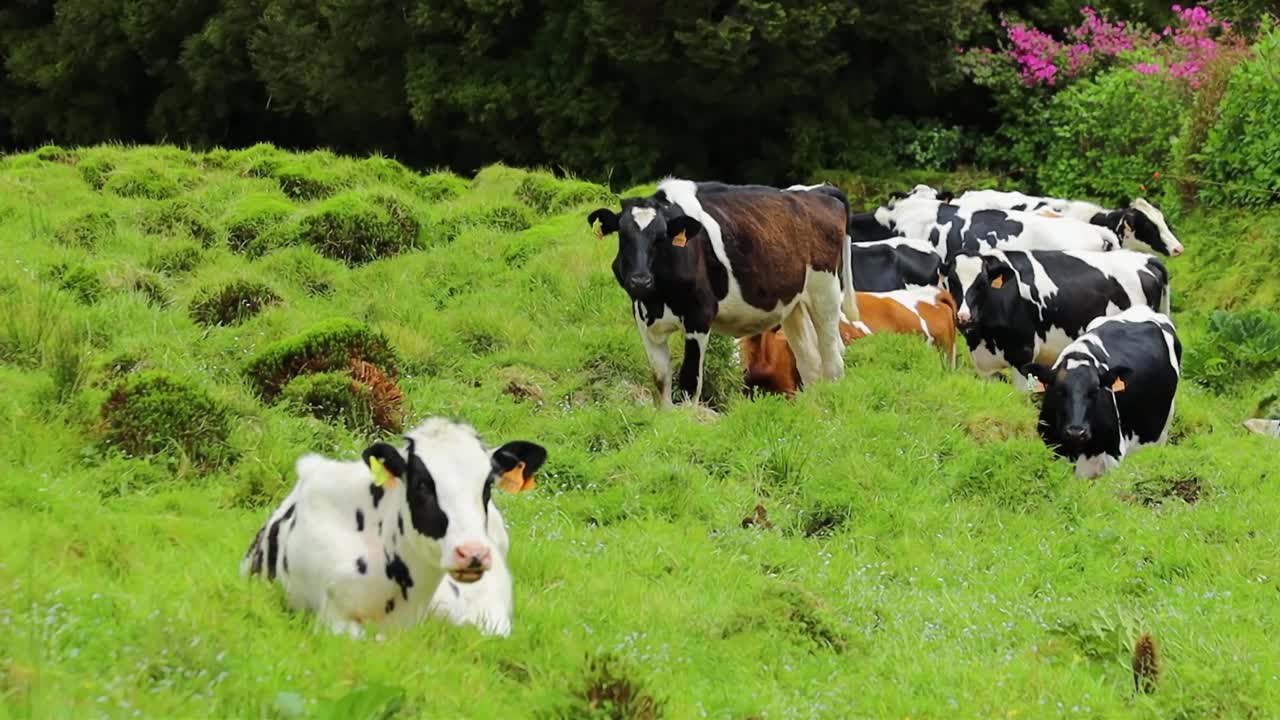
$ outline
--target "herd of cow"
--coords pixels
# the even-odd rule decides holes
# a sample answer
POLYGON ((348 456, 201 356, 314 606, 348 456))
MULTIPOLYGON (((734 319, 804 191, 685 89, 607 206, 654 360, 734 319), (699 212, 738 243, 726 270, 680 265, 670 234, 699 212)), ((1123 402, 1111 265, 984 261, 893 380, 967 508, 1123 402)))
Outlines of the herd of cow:
MULTIPOLYGON (((680 400, 700 398, 706 346, 713 331, 738 337, 747 391, 793 394, 806 384, 843 377, 845 343, 874 332, 914 333, 940 348, 954 370, 957 332, 966 340, 975 370, 988 377, 1010 367, 1017 387, 1044 393, 1038 426, 1043 440, 1074 463, 1079 477, 1095 477, 1141 445, 1163 442, 1168 433, 1180 371, 1181 346, 1169 314, 1168 273, 1156 254, 1176 256, 1184 251, 1159 209, 1142 199, 1114 211, 1088 203, 985 190, 955 195, 920 185, 871 213, 851 214, 846 196, 834 186, 740 186, 667 179, 649 196, 622 199, 620 213, 604 207, 587 216, 598 237, 619 235, 613 274, 631 298, 635 321, 655 376, 661 407, 672 404, 671 333, 683 332, 685 354, 678 380, 680 400)), ((433 417, 405 435, 404 450, 380 442, 365 450, 361 461, 338 461, 311 454, 296 462, 297 484, 258 532, 241 563, 241 572, 281 582, 291 607, 313 611, 332 631, 361 635, 366 626, 407 626, 434 615, 497 635, 510 634, 513 613, 512 580, 506 560, 510 540, 492 496, 494 485, 514 493, 529 489, 548 452, 536 443, 517 441, 489 449, 471 426, 433 417)))

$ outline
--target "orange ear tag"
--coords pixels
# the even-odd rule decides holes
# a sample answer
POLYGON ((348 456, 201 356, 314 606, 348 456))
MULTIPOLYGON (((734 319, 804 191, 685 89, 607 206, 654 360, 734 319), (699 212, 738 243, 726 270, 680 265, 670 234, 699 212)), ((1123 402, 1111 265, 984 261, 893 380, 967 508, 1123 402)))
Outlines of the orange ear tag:
POLYGON ((998 276, 991 282, 991 288, 998 289, 1002 288, 1004 283, 1003 276, 998 276))
POLYGON ((508 493, 516 493, 528 491, 533 489, 537 486, 532 476, 526 479, 524 476, 525 463, 519 462, 515 467, 502 474, 499 480, 499 486, 508 493))
POLYGON ((685 231, 681 231, 672 238, 672 245, 676 247, 685 247, 687 244, 687 239, 685 231))
POLYGON ((1110 389, 1114 392, 1118 393, 1123 392, 1126 388, 1126 384, 1121 378, 1117 377, 1112 384, 1110 389))

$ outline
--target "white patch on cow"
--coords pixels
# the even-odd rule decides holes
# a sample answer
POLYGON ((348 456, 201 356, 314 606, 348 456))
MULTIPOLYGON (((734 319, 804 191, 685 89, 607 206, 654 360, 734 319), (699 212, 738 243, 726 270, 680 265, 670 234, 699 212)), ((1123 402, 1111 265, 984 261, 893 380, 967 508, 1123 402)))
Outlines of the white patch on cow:
POLYGON ((1075 474, 1078 479, 1093 479, 1119 465, 1119 460, 1105 453, 1094 456, 1082 456, 1075 463, 1075 474))
POLYGON ((972 363, 977 374, 986 378, 990 378, 1005 368, 1009 366, 1002 354, 995 352, 984 342, 970 352, 972 363))
POLYGON ((1184 247, 1170 229, 1161 211, 1143 198, 1137 198, 1132 202, 1131 207, 1147 216, 1155 225, 1159 231, 1160 236, 1172 255, 1176 256, 1182 254, 1184 247))
POLYGON ((657 212, 655 208, 640 207, 636 207, 631 210, 633 218, 640 229, 643 230, 655 219, 657 212))
POLYGON ((904 248, 911 249, 926 253, 931 253, 935 251, 934 246, 925 239, 901 237, 896 237, 880 240, 859 242, 855 245, 860 248, 866 248, 876 246, 886 246, 894 248, 904 248))
POLYGON ((821 183, 817 184, 811 185, 796 184, 785 188, 785 191, 794 192, 811 191, 818 188, 824 187, 826 183, 821 183))
POLYGON ((1008 192, 993 190, 966 191, 952 203, 960 206, 978 209, 1012 210, 1017 207, 1021 207, 1028 212, 1047 210, 1057 213, 1063 217, 1088 222, 1097 214, 1108 212, 1103 208, 1093 203, 1085 201, 1027 195, 1019 192, 1008 192))
POLYGON ((870 327, 866 325, 863 321, 859 320, 850 323, 850 325, 860 332, 866 335, 870 335, 874 333, 873 332, 870 327))
POLYGON ((957 320, 962 323, 968 322, 972 315, 972 310, 968 305, 966 297, 968 289, 972 287, 983 270, 983 262, 980 256, 968 255, 956 256, 954 267, 954 272, 959 282, 959 288, 953 288, 958 299, 957 320))
POLYGON ((920 313, 917 307, 921 304, 937 307, 939 289, 931 286, 908 285, 905 289, 878 293, 862 293, 894 302, 916 317, 922 334, 932 345, 935 341, 925 318, 920 313))
POLYGON ((488 533, 496 551, 492 559, 492 568, 474 583, 459 583, 446 576, 438 586, 430 605, 431 612, 457 625, 471 624, 479 628, 483 633, 505 637, 510 635, 513 615, 513 581, 507 561, 510 543, 504 520, 496 505, 490 500, 489 509, 488 533))

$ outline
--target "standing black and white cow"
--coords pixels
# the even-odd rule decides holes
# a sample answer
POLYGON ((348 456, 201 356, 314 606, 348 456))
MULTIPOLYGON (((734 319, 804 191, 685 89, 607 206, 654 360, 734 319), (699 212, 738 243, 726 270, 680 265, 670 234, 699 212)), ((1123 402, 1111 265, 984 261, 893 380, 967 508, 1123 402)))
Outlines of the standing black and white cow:
POLYGON ((805 382, 840 379, 844 374, 843 345, 839 331, 841 313, 854 322, 858 319, 847 240, 848 203, 839 189, 827 186, 799 191, 665 179, 652 196, 622 199, 621 214, 601 207, 586 218, 600 236, 618 232, 619 249, 612 266, 615 277, 632 300, 634 318, 654 372, 661 406, 671 406, 671 363, 667 338, 679 329, 685 334, 685 356, 678 384, 685 398, 696 403, 701 394, 703 360, 711 330, 741 338, 783 325, 805 382))
POLYGON ((1118 209, 1110 209, 1085 201, 1027 195, 1022 193, 991 190, 977 190, 964 192, 952 203, 963 207, 1048 213, 1086 222, 1109 229, 1117 235, 1124 248, 1170 256, 1180 256, 1185 249, 1173 232, 1162 212, 1156 205, 1142 198, 1137 198, 1118 209))
POLYGON ((988 377, 1007 367, 1013 368, 1018 387, 1025 388, 1026 382, 1018 370, 1031 362, 1050 363, 1097 318, 1113 315, 1134 306, 1149 306, 1168 313, 1169 299, 1167 270, 1157 257, 1137 252, 1010 251, 994 250, 976 254, 961 254, 944 265, 945 283, 957 303, 957 322, 968 344, 973 365, 979 374, 988 377))
POLYGON ((853 283, 858 292, 888 292, 905 289, 910 286, 935 286, 940 284, 941 260, 927 241, 899 237, 882 240, 853 243, 851 247, 851 256, 853 283))
POLYGON ((517 440, 494 450, 485 447, 472 427, 442 418, 429 419, 405 435, 409 447, 402 452, 383 442, 367 447, 360 462, 334 460, 310 453, 296 461, 297 484, 256 535, 241 563, 241 573, 280 581, 292 608, 316 612, 318 620, 335 632, 360 636, 367 624, 407 627, 434 613, 459 623, 470 622, 486 632, 505 636, 510 631, 512 607, 511 582, 505 556, 508 542, 502 518, 491 498, 494 483, 523 488, 546 459, 545 448, 517 440), (454 584, 484 583, 476 592, 453 593, 454 584))
POLYGON ((1109 229, 1071 218, 1051 218, 1028 212, 973 208, 941 202, 918 188, 870 214, 872 222, 879 226, 878 230, 860 214, 850 219, 851 233, 857 242, 878 239, 886 232, 912 238, 926 238, 943 261, 961 252, 975 252, 986 249, 1107 251, 1123 246, 1119 237, 1109 229))
POLYGON ((1051 367, 1030 363, 1023 371, 1037 380, 1037 389, 1044 393, 1038 425, 1042 440, 1075 464, 1077 477, 1094 478, 1118 464, 1126 455, 1143 446, 1164 443, 1168 437, 1180 374, 1181 344, 1169 317, 1138 305, 1116 315, 1097 319, 1088 326, 1086 333, 1066 347, 1051 367))

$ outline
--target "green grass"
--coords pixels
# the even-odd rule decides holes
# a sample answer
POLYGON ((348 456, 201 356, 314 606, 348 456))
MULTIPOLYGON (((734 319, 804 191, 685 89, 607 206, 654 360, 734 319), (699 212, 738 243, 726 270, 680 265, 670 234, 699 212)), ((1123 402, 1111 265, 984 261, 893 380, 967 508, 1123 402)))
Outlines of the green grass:
MULTIPOLYGON (((911 338, 872 337, 849 348, 847 380, 810 389, 793 402, 723 394, 721 414, 653 410, 648 369, 622 292, 609 274, 615 243, 595 240, 584 220, 600 193, 500 166, 471 179, 417 175, 386 159, 360 160, 258 147, 193 155, 173 148, 82 148, 0 158, 0 718, 174 717, 386 717, 476 717, 1259 718, 1280 715, 1280 552, 1280 474, 1276 444, 1239 427, 1253 405, 1249 387, 1221 396, 1184 382, 1170 446, 1144 450, 1098 481, 1081 482, 1035 438, 1032 402, 1006 385, 943 370, 934 351, 911 338), (356 641, 313 632, 307 617, 286 612, 278 588, 240 579, 236 566, 259 525, 292 485, 293 462, 305 451, 352 458, 374 438, 310 415, 298 402, 264 402, 248 370, 255 357, 275 358, 315 327, 358 334, 368 327, 391 346, 408 422, 439 413, 472 422, 490 443, 534 439, 551 450, 536 492, 498 498, 510 527, 517 608, 514 635, 505 640, 434 622, 384 640, 356 641), (136 378, 176 378, 193 404, 226 414, 225 438, 213 452, 206 432, 195 454, 160 436, 124 452, 103 403, 136 378), (252 214, 255 232, 341 212, 348 204, 401 236, 356 264, 303 240, 254 255, 233 251, 224 232, 252 214), (268 285, 279 298, 230 325, 199 325, 189 309, 210 291, 241 279, 268 285), (1154 694, 1135 696, 1129 666, 1132 643, 1145 631, 1157 639, 1162 671, 1154 694), (302 167, 341 192, 284 196, 279 179, 302 167), (163 279, 167 303, 118 278, 145 277, 143 267, 163 279), (141 180, 166 190, 118 194, 141 180), (769 524, 745 524, 759 503, 769 524), (613 714, 588 706, 613 701, 613 714)), ((1234 219, 1193 216, 1180 226, 1189 254, 1169 263, 1193 344, 1211 308, 1252 303, 1228 298, 1229 277, 1248 276, 1250 297, 1277 298, 1275 273, 1248 265, 1268 237, 1216 232, 1234 219)), ((732 383, 732 365, 717 362, 720 388, 732 383)))

